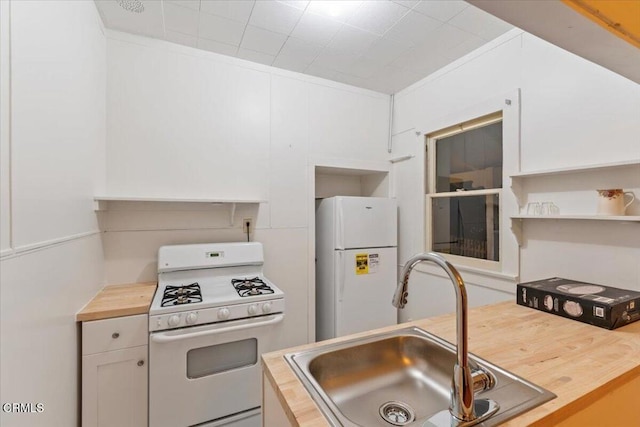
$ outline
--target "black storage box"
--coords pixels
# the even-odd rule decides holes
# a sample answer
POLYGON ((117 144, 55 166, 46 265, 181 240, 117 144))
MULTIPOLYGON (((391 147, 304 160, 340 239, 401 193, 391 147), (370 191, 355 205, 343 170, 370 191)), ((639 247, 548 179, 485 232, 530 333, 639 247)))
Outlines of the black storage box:
POLYGON ((565 317, 608 329, 615 329, 640 319, 640 292, 555 277, 547 279, 517 284, 517 304, 565 317))

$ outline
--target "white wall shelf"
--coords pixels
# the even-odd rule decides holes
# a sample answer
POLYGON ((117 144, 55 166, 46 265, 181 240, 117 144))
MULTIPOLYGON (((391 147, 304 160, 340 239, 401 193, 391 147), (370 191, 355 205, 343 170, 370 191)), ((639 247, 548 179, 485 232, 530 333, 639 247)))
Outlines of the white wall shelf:
MULTIPOLYGON (((603 163, 572 167, 512 173, 511 187, 522 210, 532 193, 545 200, 553 201, 559 203, 558 197, 572 200, 573 205, 577 204, 586 209, 587 203, 581 199, 585 186, 589 188, 597 188, 597 182, 626 182, 627 186, 634 187, 639 183, 640 173, 633 175, 636 171, 640 172, 640 159, 632 159, 613 162, 603 163), (532 181, 527 181, 528 178, 550 177, 558 177, 556 181, 542 181, 534 186, 532 181), (556 183, 567 183, 572 183, 559 191, 556 183), (576 176, 567 178, 565 175, 586 173, 590 176, 576 176), (553 188, 554 192, 552 196, 548 194, 539 195, 553 188), (607 177, 604 181, 602 177, 607 177)), ((576 213, 576 214, 542 215, 532 215, 520 214, 511 216, 511 229, 519 243, 522 244, 523 234, 523 222, 533 220, 546 220, 603 221, 625 223, 640 223, 639 215, 614 216, 576 213)), ((617 188, 617 184, 613 184, 613 188, 617 188)))
POLYGON ((615 162, 587 165, 574 167, 551 169, 517 173, 510 176, 512 178, 525 178, 543 176, 565 174, 586 172, 610 169, 616 168, 637 166, 640 167, 640 159, 628 160, 615 162))
POLYGON ((518 215, 510 217, 513 219, 524 220, 534 219, 535 220, 591 220, 612 221, 635 222, 640 222, 640 216, 617 216, 595 215, 518 215))
POLYGON ((186 203, 209 204, 214 205, 227 206, 229 210, 229 215, 230 225, 234 226, 234 218, 237 204, 255 204, 266 203, 266 200, 246 199, 221 199, 199 198, 173 198, 151 197, 114 196, 94 196, 95 205, 94 210, 98 212, 103 211, 107 211, 109 202, 131 202, 154 203, 186 203))

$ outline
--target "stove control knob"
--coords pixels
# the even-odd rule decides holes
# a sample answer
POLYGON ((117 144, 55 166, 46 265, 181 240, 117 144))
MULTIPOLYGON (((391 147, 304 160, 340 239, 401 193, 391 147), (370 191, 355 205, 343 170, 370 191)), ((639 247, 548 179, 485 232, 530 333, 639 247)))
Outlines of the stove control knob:
POLYGON ((256 304, 252 304, 250 305, 249 305, 247 310, 249 315, 252 316, 257 315, 258 313, 258 307, 256 304))
POLYGON ((224 320, 229 318, 230 314, 229 310, 226 308, 221 308, 218 312, 217 316, 218 316, 219 319, 224 320))
POLYGON ((179 315, 171 315, 168 319, 167 324, 168 322, 168 326, 173 327, 178 326, 180 322, 180 318, 179 315))
POLYGON ((198 316, 197 313, 193 312, 187 314, 185 320, 187 324, 194 324, 196 321, 198 316))
POLYGON ((263 313, 267 314, 271 312, 272 310, 272 308, 271 303, 267 302, 262 305, 262 309, 263 313))

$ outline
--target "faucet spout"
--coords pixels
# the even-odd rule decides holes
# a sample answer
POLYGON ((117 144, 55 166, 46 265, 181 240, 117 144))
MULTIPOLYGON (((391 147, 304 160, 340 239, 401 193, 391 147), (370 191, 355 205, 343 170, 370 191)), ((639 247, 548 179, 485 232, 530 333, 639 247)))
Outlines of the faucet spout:
POLYGON ((431 252, 417 254, 408 260, 403 267, 398 285, 391 303, 396 307, 402 309, 407 302, 409 276, 414 267, 421 262, 426 261, 432 262, 443 268, 451 280, 455 290, 456 302, 457 361, 454 370, 452 381, 450 414, 459 422, 466 423, 477 419, 474 407, 474 387, 472 373, 468 363, 468 331, 467 327, 468 319, 467 293, 464 282, 456 268, 440 255, 431 252))

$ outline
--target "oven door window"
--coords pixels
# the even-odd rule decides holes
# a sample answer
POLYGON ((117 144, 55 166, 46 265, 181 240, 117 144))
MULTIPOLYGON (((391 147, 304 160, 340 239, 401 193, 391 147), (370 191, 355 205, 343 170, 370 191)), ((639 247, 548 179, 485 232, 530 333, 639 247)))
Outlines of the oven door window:
POLYGON ((220 344, 189 350, 187 353, 187 377, 191 379, 195 379, 231 370, 254 365, 257 363, 258 353, 258 342, 256 338, 251 338, 244 340, 220 344))

